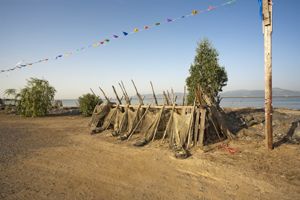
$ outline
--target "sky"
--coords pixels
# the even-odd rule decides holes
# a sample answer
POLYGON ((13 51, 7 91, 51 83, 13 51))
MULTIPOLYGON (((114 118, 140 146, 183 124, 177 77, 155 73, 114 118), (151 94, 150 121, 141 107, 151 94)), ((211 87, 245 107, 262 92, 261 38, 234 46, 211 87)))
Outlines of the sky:
MULTIPOLYGON (((151 93, 151 87, 149 81, 153 82, 156 93, 172 88, 177 92, 182 92, 185 84, 185 80, 189 73, 189 68, 193 61, 197 44, 204 38, 208 38, 219 53, 219 63, 227 70, 229 82, 224 91, 243 89, 264 89, 264 56, 262 26, 259 14, 259 6, 257 0, 237 0, 234 4, 174 22, 163 25, 118 39, 113 39, 107 44, 97 48, 90 48, 66 58, 62 58, 35 65, 8 73, 0 73, 0 98, 6 89, 12 88, 20 89, 26 85, 26 81, 31 77, 46 79, 57 90, 56 99, 77 98, 83 94, 90 92, 90 88, 100 95, 99 86, 105 90, 108 95, 113 97, 112 85, 116 86, 119 93, 118 82, 122 80, 130 96, 135 93, 130 79, 134 80, 140 93, 151 93)), ((122 35, 122 31, 131 32, 136 28, 140 28, 160 22, 165 22, 167 18, 175 18, 189 13, 193 10, 201 10, 206 9, 211 5, 219 5, 227 0, 0 0, 0 70, 14 67, 20 60, 24 63, 46 58, 54 58, 58 55, 65 53, 107 38, 112 38, 113 34, 122 35)), ((300 91, 300 62, 298 58, 300 50, 300 22, 300 0, 273 0, 273 87, 300 91)))

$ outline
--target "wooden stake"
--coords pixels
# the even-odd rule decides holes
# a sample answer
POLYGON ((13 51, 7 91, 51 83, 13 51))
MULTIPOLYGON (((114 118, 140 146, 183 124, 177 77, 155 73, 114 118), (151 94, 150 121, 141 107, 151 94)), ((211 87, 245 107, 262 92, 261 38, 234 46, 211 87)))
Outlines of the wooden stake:
POLYGON ((140 94, 139 94, 135 84, 133 80, 131 80, 135 89, 137 97, 138 97, 139 101, 140 104, 143 105, 143 99, 140 94))
POLYGON ((118 99, 119 104, 122 104, 122 102, 118 95, 114 86, 112 86, 114 92, 116 96, 117 101, 118 99))
POLYGON ((104 91, 104 89, 103 91, 101 87, 99 87, 100 90, 107 101, 110 102, 110 100, 106 95, 104 91))
POLYGON ((198 140, 199 134, 199 128, 200 112, 200 108, 197 108, 196 111, 195 125, 194 130, 194 139, 193 146, 196 146, 198 140))
POLYGON ((266 141, 266 145, 268 149, 273 149, 273 140, 272 119, 272 2, 269 0, 263 0, 263 15, 264 17, 263 22, 264 44, 264 52, 265 74, 265 129, 266 141))
POLYGON ((164 90, 163 93, 167 106, 168 105, 170 105, 169 99, 168 98, 164 90))
POLYGON ((155 100, 155 104, 158 105, 158 103, 154 90, 152 82, 150 81, 151 86, 154 100, 155 100))

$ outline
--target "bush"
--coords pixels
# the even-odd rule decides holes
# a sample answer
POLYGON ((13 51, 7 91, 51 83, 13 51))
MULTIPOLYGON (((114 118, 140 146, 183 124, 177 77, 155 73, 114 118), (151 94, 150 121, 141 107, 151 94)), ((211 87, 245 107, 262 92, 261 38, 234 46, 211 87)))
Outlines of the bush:
POLYGON ((52 106, 52 101, 54 100, 54 96, 56 91, 54 87, 50 86, 48 81, 40 79, 34 78, 29 78, 31 79, 27 81, 27 86, 21 90, 21 91, 17 96, 18 101, 17 106, 18 113, 24 116, 29 117, 45 116, 48 113, 52 106))
POLYGON ((102 100, 97 97, 97 96, 93 94, 88 93, 86 94, 85 94, 80 97, 79 98, 79 104, 80 112, 85 116, 91 116, 96 105, 102 103, 102 100))

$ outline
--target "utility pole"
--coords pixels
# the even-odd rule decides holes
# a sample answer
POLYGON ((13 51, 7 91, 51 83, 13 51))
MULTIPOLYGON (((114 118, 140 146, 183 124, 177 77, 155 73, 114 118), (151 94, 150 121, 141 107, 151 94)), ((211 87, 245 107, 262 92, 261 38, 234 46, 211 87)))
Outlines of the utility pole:
POLYGON ((263 22, 264 46, 264 54, 265 76, 265 129, 266 145, 268 149, 273 149, 273 138, 272 117, 272 112, 273 114, 272 105, 272 0, 263 0, 262 9, 263 18, 263 22))

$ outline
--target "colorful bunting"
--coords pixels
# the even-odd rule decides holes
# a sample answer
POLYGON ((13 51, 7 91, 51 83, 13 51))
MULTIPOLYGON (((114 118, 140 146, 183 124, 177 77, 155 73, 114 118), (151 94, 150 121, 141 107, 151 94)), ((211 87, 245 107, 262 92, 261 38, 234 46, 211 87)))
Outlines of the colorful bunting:
MULTIPOLYGON (((172 22, 185 18, 192 16, 194 16, 200 13, 208 12, 220 7, 225 6, 232 4, 238 0, 228 0, 228 1, 218 6, 210 6, 205 10, 200 11, 196 10, 192 10, 192 13, 187 15, 182 15, 181 17, 172 19, 168 17, 165 23, 161 23, 159 22, 155 23, 155 26, 157 26, 171 22, 172 22)), ((24 64, 23 65, 21 61, 15 65, 16 66, 9 69, 4 70, 0 70, 1 73, 8 72, 26 67, 31 66, 38 63, 46 62, 50 59, 48 58, 44 59, 42 59, 35 62, 28 63, 24 64)), ((105 39, 105 40, 88 45, 87 48, 94 47, 98 47, 101 43, 102 46, 105 42, 110 42, 110 39, 105 39)), ((66 52, 68 53, 57 55, 56 57, 52 58, 52 60, 56 60, 63 57, 67 57, 73 54, 72 52, 66 52)), ((130 34, 133 34, 139 32, 139 28, 134 28, 134 31, 129 33, 129 32, 122 31, 123 36, 124 38, 125 37, 130 34)), ((258 1, 260 8, 260 15, 262 19, 262 0, 258 0, 258 1)), ((82 47, 75 50, 76 52, 83 51, 87 47, 82 47)), ((112 37, 116 39, 121 37, 123 37, 116 34, 113 34, 112 37)), ((150 27, 148 26, 143 26, 144 30, 150 29, 150 27)))
POLYGON ((212 6, 209 6, 207 10, 208 11, 214 10, 216 7, 212 6))

